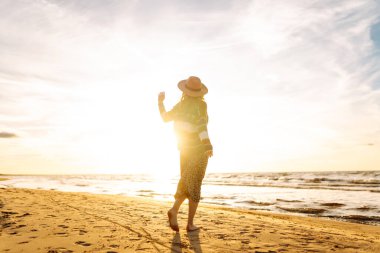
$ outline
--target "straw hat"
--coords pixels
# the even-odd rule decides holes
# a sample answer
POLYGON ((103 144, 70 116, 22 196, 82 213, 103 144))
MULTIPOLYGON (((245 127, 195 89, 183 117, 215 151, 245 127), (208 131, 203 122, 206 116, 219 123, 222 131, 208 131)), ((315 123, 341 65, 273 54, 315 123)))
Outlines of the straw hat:
POLYGON ((178 83, 178 88, 184 93, 189 96, 194 97, 200 97, 208 93, 208 89, 207 88, 201 81, 199 77, 193 76, 191 76, 187 79, 183 80, 178 83))

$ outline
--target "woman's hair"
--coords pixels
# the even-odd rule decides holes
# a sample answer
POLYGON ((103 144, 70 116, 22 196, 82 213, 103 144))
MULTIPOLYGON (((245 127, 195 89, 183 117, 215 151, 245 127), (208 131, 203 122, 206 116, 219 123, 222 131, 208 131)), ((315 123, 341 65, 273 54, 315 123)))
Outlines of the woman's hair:
POLYGON ((178 102, 178 107, 181 117, 187 121, 193 122, 197 122, 202 115, 205 115, 207 118, 207 106, 203 96, 199 97, 192 97, 187 95, 183 93, 179 103, 178 102))
POLYGON ((204 96, 197 97, 193 97, 189 96, 184 93, 183 92, 180 100, 181 101, 187 100, 198 101, 205 101, 204 98, 204 96))

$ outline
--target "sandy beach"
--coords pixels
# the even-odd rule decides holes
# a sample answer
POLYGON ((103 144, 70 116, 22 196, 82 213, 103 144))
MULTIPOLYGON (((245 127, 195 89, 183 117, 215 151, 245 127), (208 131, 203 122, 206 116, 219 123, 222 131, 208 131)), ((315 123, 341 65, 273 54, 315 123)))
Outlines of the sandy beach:
POLYGON ((201 204, 196 217, 197 224, 202 227, 201 231, 188 233, 184 228, 186 224, 187 206, 182 207, 179 219, 180 233, 175 233, 169 229, 166 216, 170 203, 141 198, 136 198, 114 195, 98 195, 92 194, 10 188, 1 188, 0 193, 0 252, 114 252, 380 252, 380 227, 312 218, 218 207, 201 204))

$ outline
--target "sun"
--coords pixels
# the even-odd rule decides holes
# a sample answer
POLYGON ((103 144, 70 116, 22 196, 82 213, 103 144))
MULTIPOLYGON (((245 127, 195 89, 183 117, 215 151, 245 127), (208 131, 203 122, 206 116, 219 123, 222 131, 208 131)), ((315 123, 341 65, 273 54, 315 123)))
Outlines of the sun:
POLYGON ((70 107, 63 116, 62 123, 66 125, 67 147, 66 151, 72 159, 70 164, 89 168, 95 173, 150 173, 161 176, 163 171, 177 170, 177 159, 176 140, 172 130, 171 124, 164 124, 160 118, 157 107, 155 93, 147 93, 131 92, 130 87, 124 85, 114 86, 114 90, 106 89, 100 84, 83 93, 79 100, 70 107), (136 94, 131 97, 125 94, 136 94))

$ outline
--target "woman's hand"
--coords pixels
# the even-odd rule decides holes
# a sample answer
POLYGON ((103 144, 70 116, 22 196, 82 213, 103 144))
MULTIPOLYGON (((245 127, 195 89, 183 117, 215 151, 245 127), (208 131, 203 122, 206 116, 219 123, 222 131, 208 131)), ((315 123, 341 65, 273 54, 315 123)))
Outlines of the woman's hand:
POLYGON ((209 150, 205 151, 206 156, 209 158, 213 156, 213 150, 209 150))
POLYGON ((164 101, 165 97, 165 92, 160 92, 158 95, 158 102, 161 103, 164 101))

